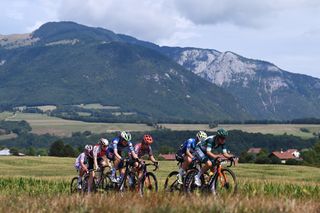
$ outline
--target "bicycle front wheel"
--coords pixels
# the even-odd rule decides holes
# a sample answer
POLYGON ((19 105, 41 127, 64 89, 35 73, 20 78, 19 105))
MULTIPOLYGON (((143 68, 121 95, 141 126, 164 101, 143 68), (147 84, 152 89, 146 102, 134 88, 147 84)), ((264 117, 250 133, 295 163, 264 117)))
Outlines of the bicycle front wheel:
POLYGON ((147 172, 145 177, 141 180, 140 187, 140 194, 143 195, 144 193, 157 192, 158 190, 158 183, 155 175, 151 172, 147 172))
POLYGON ((181 186, 183 185, 178 183, 177 175, 179 174, 178 171, 174 171, 170 173, 166 179, 164 187, 165 192, 174 192, 178 191, 181 192, 183 187, 181 186))
POLYGON ((82 189, 78 189, 78 177, 75 177, 71 180, 70 189, 71 194, 80 192, 81 190, 82 189))
POLYGON ((218 195, 232 195, 236 193, 237 191, 237 182, 236 177, 233 171, 227 168, 224 168, 222 169, 220 174, 216 176, 216 178, 214 182, 214 186, 215 186, 212 190, 218 195))

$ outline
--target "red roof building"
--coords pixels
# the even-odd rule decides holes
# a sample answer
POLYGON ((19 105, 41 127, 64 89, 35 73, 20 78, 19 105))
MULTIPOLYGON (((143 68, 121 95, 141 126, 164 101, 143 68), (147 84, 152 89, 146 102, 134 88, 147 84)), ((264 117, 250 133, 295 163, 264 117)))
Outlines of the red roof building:
POLYGON ((176 154, 159 154, 159 157, 161 157, 165 159, 166 160, 176 160, 175 155, 176 154))
POLYGON ((251 148, 246 152, 248 153, 255 154, 259 154, 261 152, 262 148, 251 148))
POLYGON ((281 163, 286 163, 286 160, 292 159, 296 159, 296 160, 300 159, 300 152, 299 154, 298 150, 294 149, 289 149, 289 150, 282 152, 284 151, 275 151, 270 154, 269 157, 274 156, 280 159, 281 161, 281 163))

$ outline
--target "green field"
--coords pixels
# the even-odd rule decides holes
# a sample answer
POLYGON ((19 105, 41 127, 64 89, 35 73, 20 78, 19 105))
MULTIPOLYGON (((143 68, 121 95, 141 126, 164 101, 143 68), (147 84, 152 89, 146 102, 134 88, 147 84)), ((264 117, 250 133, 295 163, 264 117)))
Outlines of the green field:
MULTIPOLYGON (((203 196, 188 196, 176 194, 172 195, 161 191, 156 194, 152 194, 143 198, 134 193, 118 194, 99 194, 88 196, 75 196, 69 194, 69 180, 77 174, 73 168, 74 158, 39 157, 8 157, 0 157, 0 167, 1 171, 0 180, 0 208, 5 208, 9 212, 15 211, 38 212, 90 212, 103 211, 132 212, 213 212, 295 212, 299 211, 312 212, 318 212, 320 208, 320 168, 300 166, 240 164, 233 168, 237 176, 239 184, 239 190, 237 195, 219 197, 211 195, 203 196)), ((156 173, 161 190, 166 177, 169 172, 176 169, 176 162, 160 161, 160 168, 156 173)))
POLYGON ((0 118, 4 119, 8 121, 17 121, 24 120, 28 122, 32 128, 32 132, 36 134, 45 134, 47 133, 59 136, 71 136, 72 132, 82 132, 87 130, 96 133, 102 133, 107 131, 110 132, 119 131, 124 129, 130 131, 146 131, 153 130, 153 128, 148 126, 144 124, 122 123, 91 123, 79 121, 67 120, 55 117, 51 117, 44 114, 28 113, 22 113, 18 112, 14 114, 5 112, 6 113, 0 113, 0 118))
MULTIPOLYGON (((44 114, 28 113, 24 113, 16 112, 18 113, 2 112, 0 115, 0 120, 16 121, 25 120, 31 125, 33 134, 45 134, 47 133, 59 136, 70 136, 73 132, 84 131, 88 130, 95 133, 101 133, 106 131, 110 132, 123 130, 134 131, 148 131, 155 130, 154 128, 144 124, 124 123, 91 123, 79 121, 67 120, 55 117, 51 117, 44 114)), ((184 130, 197 130, 214 131, 222 127, 228 130, 240 130, 251 133, 256 133, 280 135, 285 134, 298 136, 304 138, 309 138, 313 137, 313 133, 320 133, 320 125, 311 125, 303 124, 299 125, 293 124, 259 124, 225 125, 221 124, 216 128, 210 129, 208 124, 160 124, 164 127, 173 130, 181 131, 184 130), (305 128, 309 130, 309 132, 302 132, 300 128, 305 128)), ((85 107, 102 107, 98 105, 89 105, 85 107)))
POLYGON ((160 124, 169 129, 182 131, 183 130, 198 130, 211 131, 215 131, 219 128, 224 128, 227 130, 241 130, 245 132, 254 133, 281 135, 285 134, 297 136, 304 138, 308 138, 313 137, 313 132, 318 133, 320 132, 320 125, 304 124, 229 124, 221 124, 216 128, 209 129, 208 124, 160 124), (307 133, 301 131, 300 128, 305 128, 311 131, 307 133))

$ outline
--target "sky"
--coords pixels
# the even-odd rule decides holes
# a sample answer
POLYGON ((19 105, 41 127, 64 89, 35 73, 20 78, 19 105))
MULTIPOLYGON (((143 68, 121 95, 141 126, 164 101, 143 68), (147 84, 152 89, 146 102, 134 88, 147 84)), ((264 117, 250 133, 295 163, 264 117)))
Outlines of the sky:
POLYGON ((90 26, 106 28, 115 32, 130 35, 142 40, 146 40, 160 45, 173 46, 208 48, 220 51, 231 51, 248 58, 258 59, 268 61, 287 71, 309 75, 320 78, 320 0, 270 0, 266 1, 252 0, 114 0, 0 0, 0 34, 5 35, 11 34, 32 32, 43 24, 50 21, 71 21, 90 26))

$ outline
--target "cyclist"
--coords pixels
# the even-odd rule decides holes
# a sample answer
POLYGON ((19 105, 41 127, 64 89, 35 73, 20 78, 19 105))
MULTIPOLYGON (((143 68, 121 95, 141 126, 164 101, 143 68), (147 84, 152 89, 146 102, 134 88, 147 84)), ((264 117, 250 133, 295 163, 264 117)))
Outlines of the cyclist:
MULTIPOLYGON (((92 169, 96 170, 100 170, 100 167, 98 166, 105 166, 108 161, 108 159, 106 159, 106 153, 109 142, 108 140, 104 138, 100 138, 99 143, 93 146, 93 148, 88 159, 89 165, 88 169, 90 170, 92 169)), ((88 191, 91 192, 92 185, 94 176, 95 174, 93 170, 90 174, 88 184, 88 191)))
POLYGON ((205 164, 199 172, 195 176, 195 183, 197 186, 201 186, 201 182, 200 178, 202 174, 203 174, 214 165, 214 161, 219 159, 218 158, 222 156, 218 154, 215 154, 211 151, 221 148, 222 152, 222 155, 226 158, 232 158, 233 156, 227 153, 227 149, 225 145, 226 137, 228 136, 228 132, 222 128, 218 129, 216 135, 212 135, 207 137, 207 139, 203 141, 196 146, 196 150, 195 154, 197 158, 201 163, 205 163, 205 164))
POLYGON ((176 154, 176 159, 181 162, 182 162, 180 169, 179 167, 178 182, 179 184, 183 184, 182 178, 186 172, 186 170, 187 170, 194 159, 194 155, 195 148, 197 144, 203 141, 207 138, 207 134, 203 131, 199 131, 196 135, 196 138, 190 138, 185 141, 180 147, 180 148, 176 154))
POLYGON ((78 189, 81 189, 82 185, 82 178, 85 173, 88 172, 87 163, 89 155, 92 150, 92 146, 90 145, 86 145, 83 152, 76 158, 75 165, 74 165, 76 169, 79 173, 78 178, 78 189))
POLYGON ((131 136, 130 132, 122 131, 119 136, 114 138, 108 148, 106 154, 108 159, 114 162, 114 166, 112 169, 111 180, 114 182, 120 182, 120 180, 124 177, 125 169, 123 168, 124 164, 124 159, 121 155, 123 154, 123 151, 127 150, 130 155, 134 159, 138 159, 136 154, 135 154, 133 145, 131 141, 131 136), (115 178, 116 170, 120 170, 120 177, 117 179, 115 178))
MULTIPOLYGON (((134 148, 135 148, 135 152, 137 155, 137 156, 139 159, 143 157, 143 156, 148 154, 149 155, 149 159, 155 164, 157 165, 158 163, 159 162, 155 160, 152 150, 151 145, 153 143, 153 139, 151 135, 145 134, 142 139, 141 143, 136 144, 134 148)), ((142 170, 138 168, 139 180, 141 179, 142 175, 142 170)))
POLYGON ((145 134, 147 135, 144 135, 142 140, 141 143, 136 144, 134 148, 138 158, 140 159, 143 156, 147 154, 149 155, 149 159, 154 163, 158 163, 155 159, 152 151, 151 144, 153 143, 153 139, 151 135, 145 134))

